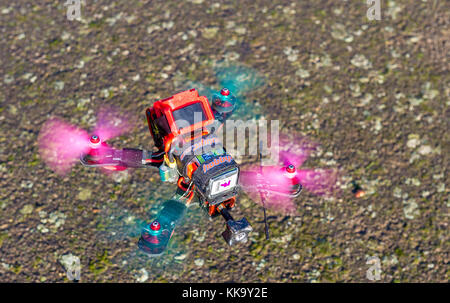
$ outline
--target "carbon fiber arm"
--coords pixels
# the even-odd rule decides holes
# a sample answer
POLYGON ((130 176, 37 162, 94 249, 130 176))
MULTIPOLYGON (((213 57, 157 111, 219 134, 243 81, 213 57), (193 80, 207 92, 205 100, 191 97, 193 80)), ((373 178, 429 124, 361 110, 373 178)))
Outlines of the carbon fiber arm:
POLYGON ((158 152, 154 153, 150 151, 129 148, 125 148, 121 150, 111 149, 104 151, 97 155, 93 154, 89 154, 81 156, 80 159, 82 165, 89 167, 94 167, 117 166, 129 168, 140 168, 147 167, 151 166, 158 167, 163 163, 164 152, 158 152))

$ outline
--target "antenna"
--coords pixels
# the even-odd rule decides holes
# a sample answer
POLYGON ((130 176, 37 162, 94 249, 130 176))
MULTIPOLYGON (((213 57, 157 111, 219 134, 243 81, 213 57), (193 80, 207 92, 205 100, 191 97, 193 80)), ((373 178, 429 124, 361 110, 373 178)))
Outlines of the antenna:
MULTIPOLYGON (((265 204, 265 196, 262 190, 263 189, 259 190, 260 195, 263 208, 264 217, 265 231, 266 236, 266 240, 269 240, 269 227, 267 221, 266 211, 265 204)), ((263 172, 262 169, 262 139, 259 143, 259 154, 260 166, 260 170, 261 176, 263 172)))

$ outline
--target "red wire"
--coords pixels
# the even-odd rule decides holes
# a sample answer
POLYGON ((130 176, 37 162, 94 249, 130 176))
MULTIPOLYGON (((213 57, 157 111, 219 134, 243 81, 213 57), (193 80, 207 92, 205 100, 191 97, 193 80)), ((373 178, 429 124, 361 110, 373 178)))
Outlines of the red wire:
POLYGON ((164 160, 162 159, 156 159, 158 160, 151 159, 147 159, 144 161, 149 162, 156 163, 161 162, 164 160))
POLYGON ((180 177, 177 183, 178 187, 181 189, 185 191, 187 191, 188 188, 181 185, 183 179, 184 178, 180 177))

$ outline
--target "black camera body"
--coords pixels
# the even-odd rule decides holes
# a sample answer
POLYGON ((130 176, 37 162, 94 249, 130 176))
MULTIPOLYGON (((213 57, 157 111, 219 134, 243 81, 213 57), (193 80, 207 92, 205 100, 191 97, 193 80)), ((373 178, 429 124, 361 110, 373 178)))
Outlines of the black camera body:
POLYGON ((210 205, 217 205, 238 195, 239 168, 237 164, 231 156, 225 153, 217 156, 209 155, 202 155, 203 158, 209 159, 203 163, 193 174, 193 181, 197 192, 201 200, 208 201, 210 205))

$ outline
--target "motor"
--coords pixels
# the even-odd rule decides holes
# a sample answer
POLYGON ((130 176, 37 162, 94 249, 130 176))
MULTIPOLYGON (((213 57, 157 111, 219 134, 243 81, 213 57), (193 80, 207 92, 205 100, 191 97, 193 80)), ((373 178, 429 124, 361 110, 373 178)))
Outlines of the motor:
POLYGON ((141 236, 138 242, 139 248, 151 256, 157 256, 163 253, 167 246, 176 226, 184 216, 186 211, 186 205, 180 201, 172 200, 167 200, 164 204, 156 219, 144 226, 141 232, 141 236))
POLYGON ((227 88, 223 88, 219 94, 214 94, 212 100, 212 105, 213 113, 216 119, 222 122, 226 120, 234 111, 236 102, 236 98, 227 88))

